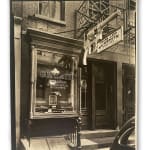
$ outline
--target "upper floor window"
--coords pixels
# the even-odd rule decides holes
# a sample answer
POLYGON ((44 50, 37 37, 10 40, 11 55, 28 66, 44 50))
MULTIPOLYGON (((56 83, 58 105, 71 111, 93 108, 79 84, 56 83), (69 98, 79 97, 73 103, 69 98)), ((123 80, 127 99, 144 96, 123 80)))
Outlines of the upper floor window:
POLYGON ((61 0, 54 0, 52 1, 40 1, 39 4, 39 14, 43 16, 57 20, 65 21, 63 20, 65 20, 65 2, 61 0))

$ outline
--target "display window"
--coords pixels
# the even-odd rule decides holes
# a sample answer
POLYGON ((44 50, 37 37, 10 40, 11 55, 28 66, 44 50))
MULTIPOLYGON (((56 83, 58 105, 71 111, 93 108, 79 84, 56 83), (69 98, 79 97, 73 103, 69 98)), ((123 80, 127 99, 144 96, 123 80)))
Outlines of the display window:
POLYGON ((37 63, 33 63, 34 68, 36 68, 36 73, 34 74, 35 82, 36 82, 32 89, 33 90, 35 94, 32 98, 33 99, 32 108, 33 113, 37 116, 40 115, 62 114, 71 114, 76 113, 77 109, 77 57, 75 56, 57 53, 44 51, 37 51, 36 54, 36 58, 34 52, 34 58, 37 63))

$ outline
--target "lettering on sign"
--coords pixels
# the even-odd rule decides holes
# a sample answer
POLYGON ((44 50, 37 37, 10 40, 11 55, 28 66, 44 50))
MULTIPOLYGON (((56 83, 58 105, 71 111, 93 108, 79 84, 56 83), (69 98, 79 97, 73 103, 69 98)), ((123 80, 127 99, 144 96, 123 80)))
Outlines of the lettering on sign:
POLYGON ((120 28, 116 31, 111 34, 102 40, 98 42, 97 40, 97 46, 96 47, 97 53, 98 53, 114 45, 123 40, 123 28, 122 27, 120 28))
POLYGON ((84 46, 85 52, 88 52, 88 54, 97 53, 99 53, 114 45, 123 40, 123 26, 122 26, 114 32, 109 35, 103 39, 99 38, 101 37, 98 32, 97 36, 96 34, 93 39, 87 38, 84 42, 84 46))

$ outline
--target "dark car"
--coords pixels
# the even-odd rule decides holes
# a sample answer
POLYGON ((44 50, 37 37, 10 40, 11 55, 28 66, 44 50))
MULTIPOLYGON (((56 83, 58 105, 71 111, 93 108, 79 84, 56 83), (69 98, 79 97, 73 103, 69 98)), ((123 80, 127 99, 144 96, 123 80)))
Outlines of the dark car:
POLYGON ((133 117, 127 121, 120 130, 115 138, 115 139, 110 149, 111 150, 135 150, 135 117, 133 117))

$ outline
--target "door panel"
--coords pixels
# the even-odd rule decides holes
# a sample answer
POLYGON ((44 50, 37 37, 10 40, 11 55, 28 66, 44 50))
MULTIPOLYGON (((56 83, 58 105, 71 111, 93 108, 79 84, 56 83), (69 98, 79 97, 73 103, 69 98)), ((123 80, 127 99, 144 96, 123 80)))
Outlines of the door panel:
POLYGON ((106 87, 104 83, 97 83, 96 81, 95 86, 95 96, 96 106, 96 110, 105 110, 106 108, 106 98, 107 100, 106 95, 106 87))
POLYGON ((96 108, 96 128, 102 128, 103 126, 103 129, 106 125, 105 126, 107 111, 107 106, 106 108, 107 102, 107 97, 106 93, 107 95, 106 91, 107 89, 105 83, 95 83, 95 100, 96 104, 95 102, 96 108))

